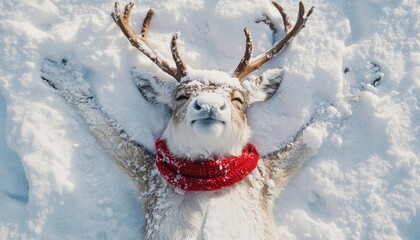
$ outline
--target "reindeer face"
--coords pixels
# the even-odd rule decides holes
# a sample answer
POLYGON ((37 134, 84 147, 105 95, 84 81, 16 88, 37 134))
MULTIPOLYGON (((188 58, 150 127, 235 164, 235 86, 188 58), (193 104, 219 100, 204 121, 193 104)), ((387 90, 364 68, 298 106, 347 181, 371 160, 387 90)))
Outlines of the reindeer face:
POLYGON ((226 73, 218 72, 215 77, 208 76, 209 71, 194 71, 193 76, 186 77, 179 83, 159 80, 155 78, 136 76, 135 83, 145 99, 156 104, 165 104, 172 110, 172 115, 163 135, 171 152, 176 155, 192 159, 209 158, 216 158, 233 155, 239 155, 250 138, 251 132, 247 124, 245 112, 246 108, 256 101, 263 101, 271 97, 277 89, 282 78, 282 69, 268 71, 257 79, 240 81, 226 73))
POLYGON ((179 85, 174 94, 174 103, 175 107, 173 115, 173 120, 174 126, 178 126, 182 125, 190 129, 195 136, 212 141, 218 139, 222 134, 226 126, 233 124, 240 126, 244 126, 245 118, 243 110, 244 98, 243 94, 241 90, 232 88, 225 86, 213 84, 206 85, 200 82, 192 82, 184 83, 179 85))
POLYGON ((235 155, 240 154, 244 144, 249 140, 250 132, 246 122, 244 111, 245 107, 245 99, 241 90, 232 87, 213 84, 204 84, 198 81, 191 81, 179 85, 174 94, 174 107, 172 117, 162 137, 166 139, 169 148, 175 153, 182 153, 183 157, 188 157, 194 159, 214 157, 215 159, 221 155, 235 155))

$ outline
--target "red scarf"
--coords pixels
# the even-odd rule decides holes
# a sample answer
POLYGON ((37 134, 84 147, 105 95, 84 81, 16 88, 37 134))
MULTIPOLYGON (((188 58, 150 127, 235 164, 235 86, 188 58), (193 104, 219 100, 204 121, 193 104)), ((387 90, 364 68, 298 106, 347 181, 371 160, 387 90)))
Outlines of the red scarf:
POLYGON ((170 184, 176 188, 187 191, 214 191, 234 184, 240 181, 256 168, 259 159, 259 155, 255 148, 252 144, 248 144, 243 150, 241 155, 237 157, 230 157, 218 160, 194 161, 174 157, 167 148, 166 144, 163 140, 158 139, 155 144, 157 150, 156 165, 163 178, 170 184))

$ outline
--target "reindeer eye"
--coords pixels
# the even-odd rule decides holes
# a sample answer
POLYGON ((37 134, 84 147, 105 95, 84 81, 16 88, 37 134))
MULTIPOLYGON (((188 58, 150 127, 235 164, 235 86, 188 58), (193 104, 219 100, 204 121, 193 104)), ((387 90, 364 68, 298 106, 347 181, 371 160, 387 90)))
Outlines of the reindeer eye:
POLYGON ((185 95, 179 95, 176 99, 176 101, 184 101, 190 99, 185 95))

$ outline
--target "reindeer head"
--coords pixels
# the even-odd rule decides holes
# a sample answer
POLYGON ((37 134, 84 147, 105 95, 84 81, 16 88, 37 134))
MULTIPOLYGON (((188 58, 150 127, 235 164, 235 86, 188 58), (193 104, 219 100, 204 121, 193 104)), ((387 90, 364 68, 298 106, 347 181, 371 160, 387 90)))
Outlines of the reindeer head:
POLYGON ((251 131, 248 126, 244 110, 255 102, 267 100, 276 92, 283 77, 280 68, 270 69, 257 78, 244 78, 251 72, 256 70, 263 64, 271 59, 281 50, 285 48, 304 26, 308 16, 313 12, 313 6, 304 18, 305 13, 303 3, 299 2, 299 9, 298 20, 293 28, 285 11, 278 3, 273 1, 273 5, 277 8, 283 19, 285 35, 275 46, 251 61, 253 45, 250 33, 247 28, 244 29, 246 40, 246 48, 244 56, 233 73, 188 69, 180 57, 177 45, 178 33, 174 34, 171 43, 171 51, 176 67, 170 67, 167 61, 160 59, 156 53, 147 44, 147 34, 151 19, 154 13, 153 9, 149 11, 144 21, 140 37, 133 33, 128 24, 129 15, 134 4, 130 3, 126 5, 124 13, 120 12, 118 2, 115 3, 115 11, 111 14, 114 20, 133 46, 143 53, 165 72, 177 81, 163 81, 144 73, 136 74, 135 83, 145 99, 152 103, 159 104, 166 104, 172 111, 172 116, 162 136, 173 154, 193 160, 224 157, 240 155, 243 148, 249 140, 251 131))

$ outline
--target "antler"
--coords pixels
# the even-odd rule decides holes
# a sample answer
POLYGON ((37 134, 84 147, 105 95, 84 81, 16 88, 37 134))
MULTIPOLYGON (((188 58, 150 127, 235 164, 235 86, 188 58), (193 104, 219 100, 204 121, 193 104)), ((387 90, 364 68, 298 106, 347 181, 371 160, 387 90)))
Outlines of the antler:
POLYGON ((241 60, 233 74, 236 77, 241 80, 247 75, 253 71, 257 70, 259 67, 271 59, 279 52, 287 46, 300 31, 304 27, 308 18, 312 13, 315 7, 311 7, 311 8, 304 18, 305 11, 303 3, 299 1, 299 11, 297 20, 295 25, 289 33, 289 31, 292 26, 290 22, 289 17, 283 8, 276 1, 272 1, 272 3, 277 9, 282 16, 285 32, 285 34, 281 40, 274 46, 259 57, 252 61, 250 61, 252 54, 253 48, 253 44, 250 32, 246 27, 244 31, 246 38, 246 48, 244 56, 241 60))
POLYGON ((132 46, 136 48, 144 54, 151 60, 160 68, 178 81, 180 81, 182 77, 186 76, 186 66, 179 55, 177 43, 178 37, 178 33, 175 33, 172 38, 171 47, 172 55, 176 65, 176 68, 170 67, 168 62, 158 57, 157 53, 148 45, 147 39, 147 35, 150 24, 151 19, 154 13, 153 9, 149 10, 143 22, 141 33, 140 37, 133 33, 129 25, 129 18, 131 10, 135 4, 132 2, 128 3, 125 7, 124 13, 122 15, 120 10, 118 1, 115 2, 114 11, 111 15, 115 22, 130 42, 132 46))

